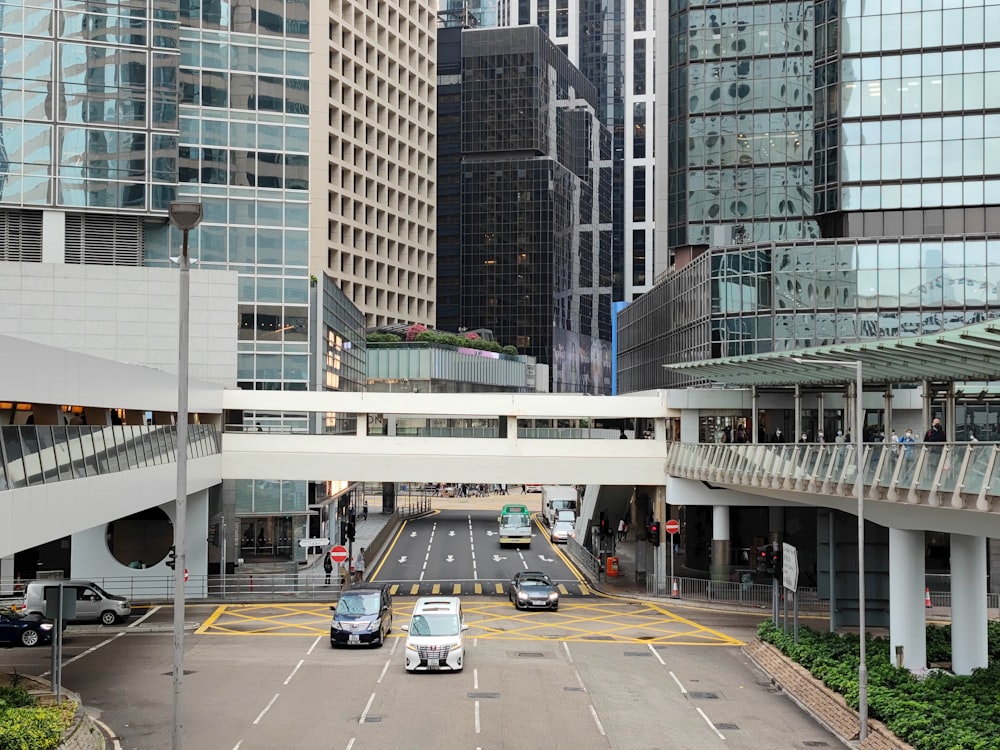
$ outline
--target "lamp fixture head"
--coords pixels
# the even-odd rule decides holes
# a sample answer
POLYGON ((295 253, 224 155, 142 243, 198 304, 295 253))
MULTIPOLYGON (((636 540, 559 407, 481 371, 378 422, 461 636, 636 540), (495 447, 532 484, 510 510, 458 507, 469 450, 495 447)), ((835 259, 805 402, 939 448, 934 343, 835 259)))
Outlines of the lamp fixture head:
POLYGON ((202 219, 203 213, 202 203, 194 201, 173 201, 169 203, 168 213, 169 219, 175 226, 183 231, 189 231, 198 225, 202 219))

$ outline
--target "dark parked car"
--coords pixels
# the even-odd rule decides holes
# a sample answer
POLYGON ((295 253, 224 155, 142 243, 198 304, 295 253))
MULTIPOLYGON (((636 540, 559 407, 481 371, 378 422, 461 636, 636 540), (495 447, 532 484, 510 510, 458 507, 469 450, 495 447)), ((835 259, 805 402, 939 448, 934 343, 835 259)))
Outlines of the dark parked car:
POLYGON ((12 645, 19 644, 29 647, 52 642, 53 626, 52 621, 37 614, 26 614, 15 611, 2 611, 0 615, 0 643, 12 645))
POLYGON ((353 585, 343 592, 336 606, 331 608, 334 612, 330 632, 331 647, 342 645, 374 645, 381 646, 392 629, 392 602, 388 586, 371 583, 361 583, 353 585))
POLYGON ((514 604, 517 609, 543 608, 557 611, 559 603, 559 593, 555 585, 546 574, 536 571, 524 571, 516 573, 509 587, 509 598, 514 604))

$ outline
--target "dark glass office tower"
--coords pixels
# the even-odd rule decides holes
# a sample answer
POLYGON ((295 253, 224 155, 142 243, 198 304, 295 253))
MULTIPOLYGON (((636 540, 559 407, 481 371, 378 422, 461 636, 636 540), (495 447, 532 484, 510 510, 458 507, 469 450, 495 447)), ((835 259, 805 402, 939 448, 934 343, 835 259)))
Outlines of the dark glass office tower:
POLYGON ((550 365, 550 386, 553 391, 607 393, 610 389, 610 320, 611 278, 610 253, 602 252, 602 235, 610 236, 611 194, 607 184, 611 158, 611 136, 597 117, 595 88, 537 27, 439 31, 439 140, 438 327, 448 329, 489 327, 501 343, 508 343, 550 365))

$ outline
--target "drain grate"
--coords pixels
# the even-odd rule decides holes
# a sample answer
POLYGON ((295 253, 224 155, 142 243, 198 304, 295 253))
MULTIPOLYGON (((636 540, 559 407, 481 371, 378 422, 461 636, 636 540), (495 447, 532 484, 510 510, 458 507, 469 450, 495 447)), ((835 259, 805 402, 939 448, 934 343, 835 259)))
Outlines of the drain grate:
POLYGON ((829 743, 824 741, 804 741, 803 744, 804 747, 829 747, 829 743))
POLYGON ((544 654, 541 652, 518 652, 516 657, 523 658, 544 658, 544 654))
POLYGON ((719 730, 739 730, 739 725, 732 723, 715 723, 715 728, 719 730))
POLYGON ((362 723, 379 723, 383 720, 381 716, 376 716, 370 715, 365 717, 362 723))
POLYGON ((624 656, 629 657, 650 657, 653 655, 648 651, 641 651, 639 652, 631 651, 624 652, 624 656))
MULTIPOLYGON (((182 674, 186 676, 194 674, 197 672, 194 670, 188 670, 184 669, 182 674)), ((161 672, 162 676, 173 676, 173 671, 172 671, 162 673, 161 672)))
POLYGON ((572 692, 585 693, 587 689, 580 687, 564 687, 564 692, 572 692))
POLYGON ((595 641, 609 641, 613 640, 612 636, 602 635, 592 635, 594 636, 589 636, 588 640, 595 641))
POLYGON ((700 700, 705 700, 718 699, 719 697, 717 693, 713 692, 701 692, 695 691, 693 692, 689 692, 688 695, 689 699, 700 700))
POLYGON ((473 692, 467 694, 467 697, 473 699, 497 699, 500 697, 500 693, 496 692, 473 692))

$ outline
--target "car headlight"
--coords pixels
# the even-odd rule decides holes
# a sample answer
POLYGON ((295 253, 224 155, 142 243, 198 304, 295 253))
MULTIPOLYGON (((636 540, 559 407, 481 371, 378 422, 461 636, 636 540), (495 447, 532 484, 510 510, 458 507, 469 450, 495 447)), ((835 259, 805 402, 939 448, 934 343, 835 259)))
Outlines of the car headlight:
POLYGON ((39 627, 40 627, 41 630, 47 631, 52 630, 53 626, 51 623, 41 623, 39 627))
POLYGON ((527 599, 527 595, 524 591, 519 591, 517 594, 517 598, 520 599, 527 599))
POLYGON ((558 600, 559 596, 558 592, 552 591, 549 595, 549 597, 548 597, 550 601, 554 601, 558 600))
POLYGON ((370 623, 368 629, 374 631, 380 629, 381 625, 381 619, 376 619, 370 623))
POLYGON ((339 631, 343 630, 341 624, 334 620, 332 621, 331 622, 331 629, 339 631))
POLYGON ((415 653, 418 651, 417 647, 410 642, 408 640, 406 643, 406 649, 407 651, 411 651, 415 653))

